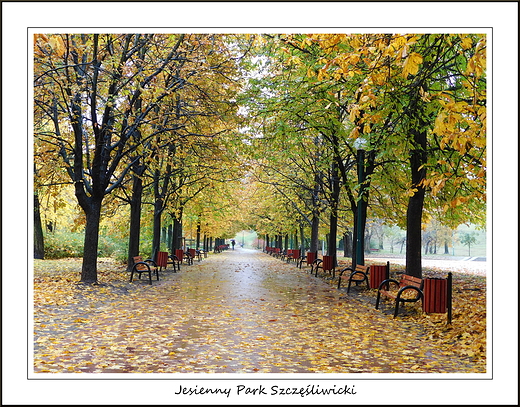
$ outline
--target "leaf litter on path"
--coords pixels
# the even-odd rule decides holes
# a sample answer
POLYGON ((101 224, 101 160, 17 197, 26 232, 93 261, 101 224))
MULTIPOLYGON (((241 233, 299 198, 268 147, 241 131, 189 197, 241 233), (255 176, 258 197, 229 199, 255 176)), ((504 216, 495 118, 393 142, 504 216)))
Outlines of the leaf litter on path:
POLYGON ((211 255, 200 262, 182 266, 180 272, 163 271, 150 287, 145 279, 130 283, 125 267, 107 259, 99 263, 99 285, 78 285, 81 263, 78 259, 35 261, 34 282, 34 372, 39 373, 369 373, 486 373, 486 322, 485 277, 454 275, 454 315, 452 325, 446 325, 446 314, 423 314, 418 303, 406 305, 397 318, 393 318, 393 303, 385 302, 380 310, 375 309, 375 290, 335 289, 336 282, 326 275, 312 276, 306 266, 302 269, 260 252, 235 250, 211 255))

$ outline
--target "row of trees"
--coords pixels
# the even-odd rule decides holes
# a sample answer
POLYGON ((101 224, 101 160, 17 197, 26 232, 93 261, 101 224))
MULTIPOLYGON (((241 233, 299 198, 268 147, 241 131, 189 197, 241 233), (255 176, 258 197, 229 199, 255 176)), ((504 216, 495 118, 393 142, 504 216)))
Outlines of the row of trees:
POLYGON ((310 251, 318 250, 319 223, 327 222, 328 254, 335 256, 338 225, 352 240, 354 264, 364 264, 362 240, 369 208, 373 218, 381 218, 406 229, 406 260, 408 274, 421 276, 422 227, 433 219, 453 228, 466 221, 485 225, 486 175, 486 38, 482 35, 456 34, 372 34, 354 35, 334 34, 266 35, 258 38, 255 60, 258 72, 250 81, 247 104, 251 118, 250 133, 252 172, 261 185, 261 197, 273 196, 257 214, 260 230, 267 234, 282 235, 311 227, 310 251))
MULTIPOLYGON (((100 217, 112 207, 124 203, 130 206, 128 259, 138 254, 142 203, 152 204, 154 216, 153 252, 158 251, 162 213, 169 213, 174 221, 175 237, 181 236, 182 213, 187 202, 197 202, 199 214, 209 226, 210 221, 204 212, 221 205, 210 190, 228 180, 236 163, 226 146, 226 140, 235 130, 238 122, 236 95, 240 88, 239 64, 242 50, 232 36, 174 34, 68 34, 42 35, 34 37, 35 218, 39 216, 38 194, 49 194, 64 184, 73 184, 77 201, 84 213, 85 238, 81 282, 97 282, 97 257, 100 217)), ((35 242, 41 242, 41 231, 35 230, 35 242)), ((41 222, 35 219, 37 229, 41 222)))
POLYGON ((335 255, 338 232, 351 237, 353 263, 363 264, 363 239, 367 215, 406 228, 407 273, 421 276, 421 227, 433 219, 453 228, 465 221, 485 225, 486 164, 486 37, 478 34, 307 34, 273 35, 60 34, 35 36, 34 85, 35 149, 35 218, 38 214, 39 194, 54 194, 62 184, 73 184, 77 200, 84 213, 85 241, 82 282, 97 281, 96 263, 100 216, 122 203, 130 206, 129 259, 138 253, 142 204, 153 206, 153 251, 158 251, 162 214, 169 213, 174 227, 172 246, 178 246, 183 216, 197 219, 198 230, 216 237, 237 227, 275 236, 295 234, 302 243, 310 233, 310 251, 318 250, 318 235, 325 225, 329 254, 335 255), (240 211, 229 210, 230 204, 240 206, 240 211))

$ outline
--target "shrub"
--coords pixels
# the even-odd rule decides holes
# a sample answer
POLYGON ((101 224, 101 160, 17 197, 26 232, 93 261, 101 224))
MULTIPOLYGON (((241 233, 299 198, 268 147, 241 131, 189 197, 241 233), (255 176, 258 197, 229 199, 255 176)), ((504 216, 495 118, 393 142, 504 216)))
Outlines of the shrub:
POLYGON ((84 236, 82 233, 62 232, 57 231, 53 233, 47 233, 44 238, 45 254, 45 259, 56 259, 72 257, 82 257, 83 251, 84 236))
MULTIPOLYGON (((82 233, 56 231, 53 233, 47 233, 44 238, 45 248, 45 259, 56 259, 72 257, 83 257, 84 234, 82 233)), ((100 235, 99 239, 98 252, 98 257, 110 257, 117 260, 126 261, 127 249, 127 243, 113 238, 109 236, 100 235)))

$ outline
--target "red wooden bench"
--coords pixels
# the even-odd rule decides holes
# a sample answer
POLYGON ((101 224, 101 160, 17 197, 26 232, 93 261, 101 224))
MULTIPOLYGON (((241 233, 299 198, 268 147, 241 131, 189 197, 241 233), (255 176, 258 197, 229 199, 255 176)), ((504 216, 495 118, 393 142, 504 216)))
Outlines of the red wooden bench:
POLYGON ((184 258, 189 266, 193 264, 193 260, 195 256, 195 249, 188 249, 184 254, 184 258))
POLYGON ((305 254, 301 254, 296 260, 297 267, 298 266, 301 270, 304 261, 306 261, 307 257, 305 254))
POLYGON ((287 261, 288 263, 292 261, 293 261, 297 262, 300 257, 300 250, 298 249, 287 250, 287 261))
POLYGON ((315 258, 311 264, 311 268, 310 272, 312 275, 314 272, 316 277, 318 273, 318 270, 320 267, 323 261, 322 259, 316 258, 315 258))
POLYGON ((214 251, 214 253, 219 253, 223 251, 223 250, 227 250, 229 247, 229 245, 227 244, 223 245, 221 245, 215 246, 214 251))
POLYGON ((313 270, 314 271, 317 278, 319 269, 322 269, 323 272, 329 272, 332 274, 332 278, 334 278, 335 274, 334 256, 324 255, 322 259, 316 259, 311 266, 311 274, 313 270))
POLYGON ((366 281, 367 287, 369 289, 369 282, 368 278, 370 266, 357 265, 354 269, 350 267, 345 268, 340 271, 338 279, 338 284, 337 288, 339 289, 341 285, 341 280, 346 280, 348 283, 347 292, 349 292, 353 281, 356 285, 356 286, 366 281), (350 271, 349 275, 344 275, 345 271, 350 271))
POLYGON ((375 308, 378 310, 381 296, 395 300, 395 306, 394 317, 398 316, 399 305, 401 302, 402 304, 416 302, 423 299, 423 279, 406 274, 402 274, 400 280, 390 279, 383 280, 380 285, 379 285, 375 308), (391 289, 391 284, 397 287, 397 291, 391 289))
POLYGON ((180 272, 180 266, 182 262, 182 258, 178 258, 178 256, 176 255, 170 255, 168 257, 170 261, 168 261, 168 264, 172 264, 174 272, 176 272, 176 270, 177 268, 180 272))
POLYGON ((156 264, 153 260, 148 259, 145 261, 143 261, 142 256, 133 256, 134 264, 131 270, 130 282, 132 282, 134 273, 138 273, 139 279, 141 279, 141 273, 148 273, 149 277, 149 284, 152 285, 152 273, 156 273, 157 280, 159 280, 158 268, 156 264))

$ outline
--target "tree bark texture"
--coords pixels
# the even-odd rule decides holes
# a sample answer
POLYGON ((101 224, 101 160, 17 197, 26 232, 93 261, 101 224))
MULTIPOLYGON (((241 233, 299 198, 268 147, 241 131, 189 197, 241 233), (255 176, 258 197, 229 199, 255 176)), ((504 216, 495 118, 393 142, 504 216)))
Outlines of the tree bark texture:
POLYGON ((142 198, 143 186, 141 176, 144 170, 144 166, 137 166, 135 170, 135 174, 133 177, 132 196, 130 202, 130 216, 129 239, 128 255, 127 266, 129 271, 133 266, 133 257, 138 256, 139 255, 140 235, 140 225, 142 202, 142 198))
POLYGON ((99 229, 101 214, 101 207, 102 199, 92 200, 86 213, 86 221, 83 258, 81 277, 81 282, 86 283, 97 283, 97 261, 99 237, 99 229))
POLYGON ((41 219, 39 199, 38 195, 35 191, 34 196, 34 259, 44 259, 44 240, 42 224, 41 219))
POLYGON ((314 212, 312 219, 311 231, 310 248, 310 252, 317 252, 319 249, 319 216, 315 213, 314 212))
POLYGON ((422 242, 422 217, 425 194, 425 189, 420 182, 426 178, 426 170, 424 166, 427 160, 426 146, 427 142, 427 136, 425 131, 412 131, 415 147, 410 154, 410 161, 412 188, 416 189, 415 193, 409 198, 407 210, 406 250, 406 273, 415 277, 422 278, 422 256, 421 252, 422 242))
POLYGON ((333 264, 336 265, 337 263, 337 232, 338 218, 337 214, 339 202, 340 188, 339 175, 338 170, 338 166, 335 161, 332 166, 331 177, 332 190, 330 206, 330 222, 328 244, 328 250, 327 252, 329 256, 333 256, 333 264))
POLYGON ((180 214, 178 218, 173 214, 172 215, 173 225, 172 246, 171 251, 174 255, 176 249, 181 249, 182 247, 182 214, 180 214))
POLYGON ((160 250, 161 226, 161 220, 163 209, 163 200, 157 197, 154 203, 153 224, 153 228, 152 249, 151 258, 156 259, 157 252, 160 250))

